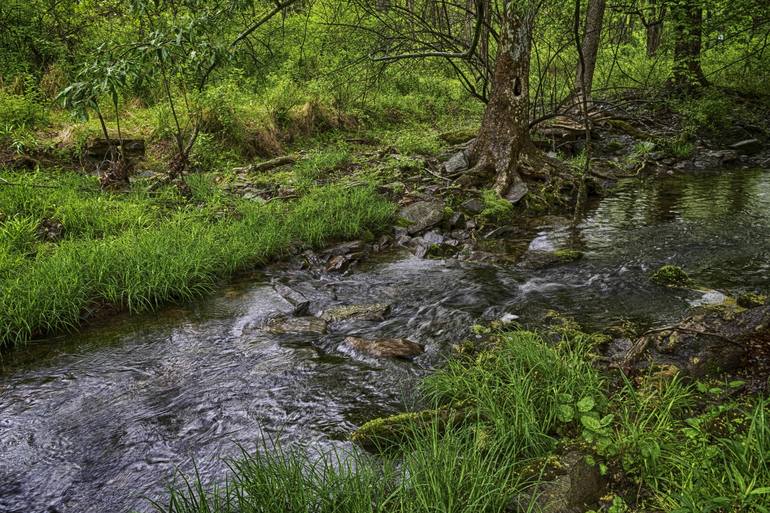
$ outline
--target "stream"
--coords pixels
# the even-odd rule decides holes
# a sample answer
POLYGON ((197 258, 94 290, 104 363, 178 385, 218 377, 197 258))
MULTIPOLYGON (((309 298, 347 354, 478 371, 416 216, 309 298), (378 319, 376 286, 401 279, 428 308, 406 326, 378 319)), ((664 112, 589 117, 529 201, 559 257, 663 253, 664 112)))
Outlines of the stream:
POLYGON ((577 228, 547 220, 530 234, 509 244, 524 250, 550 250, 570 246, 584 252, 584 259, 535 271, 512 264, 418 259, 401 250, 382 254, 347 274, 322 274, 277 266, 230 286, 205 300, 140 316, 122 316, 65 338, 35 343, 0 362, 0 513, 89 513, 151 511, 147 498, 162 499, 177 469, 189 473, 196 467, 205 482, 221 480, 227 467, 222 460, 280 439, 283 446, 349 451, 348 433, 370 418, 409 407, 416 379, 441 365, 454 344, 468 337, 473 323, 515 314, 522 322, 536 324, 549 309, 569 314, 591 328, 629 320, 648 326, 679 320, 694 304, 719 300, 721 294, 660 287, 649 281, 649 273, 666 262, 682 266, 698 284, 729 294, 770 288, 770 171, 740 170, 721 173, 701 173, 620 183, 610 194, 591 208, 577 228), (271 334, 260 328, 266 318, 293 308, 276 290, 275 284, 286 285, 308 297, 315 312, 336 305, 391 303, 392 313, 383 321, 348 320, 330 324, 329 334, 271 334), (348 334, 370 338, 403 337, 426 345, 426 352, 411 362, 374 359, 339 348, 348 334))

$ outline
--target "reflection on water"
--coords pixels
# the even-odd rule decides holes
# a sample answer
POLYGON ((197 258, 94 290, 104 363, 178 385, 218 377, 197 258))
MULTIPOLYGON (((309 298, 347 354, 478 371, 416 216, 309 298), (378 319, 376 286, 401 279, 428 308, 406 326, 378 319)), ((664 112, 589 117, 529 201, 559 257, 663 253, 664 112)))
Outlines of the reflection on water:
POLYGON ((440 363, 452 343, 467 336, 467 327, 477 320, 511 314, 533 322, 550 308, 567 312, 594 326, 626 317, 646 323, 667 322, 682 315, 691 304, 706 300, 701 293, 661 288, 648 282, 648 272, 664 262, 682 265, 703 285, 728 292, 768 287, 770 270, 770 172, 752 171, 720 175, 706 174, 622 184, 575 228, 554 225, 532 235, 530 247, 540 249, 573 246, 585 252, 584 260, 537 271, 506 265, 421 260, 398 254, 345 277, 274 269, 257 281, 234 286, 207 301, 138 318, 121 318, 108 327, 94 328, 65 340, 40 343, 6 361, 0 379, 0 512, 56 511, 77 513, 149 509, 142 496, 162 497, 164 484, 178 467, 190 471, 195 460, 204 479, 213 479, 224 471, 221 458, 239 454, 238 444, 251 448, 268 436, 293 445, 347 449, 346 434, 368 418, 402 408, 415 379, 440 363), (327 335, 271 335, 259 329, 266 318, 292 308, 273 288, 274 283, 285 284, 307 296, 314 312, 335 304, 392 303, 392 314, 384 321, 350 321, 333 324, 327 335), (427 345, 427 353, 412 363, 374 360, 338 351, 338 345, 346 335, 407 337, 427 345))

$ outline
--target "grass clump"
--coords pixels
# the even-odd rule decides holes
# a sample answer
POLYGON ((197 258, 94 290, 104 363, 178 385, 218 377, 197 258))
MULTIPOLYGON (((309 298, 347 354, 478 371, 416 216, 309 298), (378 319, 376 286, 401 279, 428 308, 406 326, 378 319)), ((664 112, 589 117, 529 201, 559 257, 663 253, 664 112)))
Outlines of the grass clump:
POLYGON ((684 287, 692 285, 693 281, 683 269, 677 266, 668 264, 660 267, 651 275, 651 279, 656 283, 660 285, 676 287, 684 287))
POLYGON ((295 165, 293 169, 296 181, 300 184, 307 185, 322 178, 327 174, 335 170, 341 169, 351 161, 352 157, 350 149, 346 144, 340 143, 323 149, 311 152, 307 157, 295 165))
POLYGON ((32 338, 74 329, 97 310, 107 307, 139 312, 155 308, 165 302, 186 301, 210 292, 220 280, 237 270, 260 264, 302 247, 317 247, 330 241, 353 237, 365 231, 376 230, 392 216, 394 207, 376 194, 372 187, 347 188, 337 185, 313 188, 294 202, 274 202, 264 205, 225 197, 204 179, 190 180, 195 203, 189 203, 168 190, 154 198, 140 192, 122 196, 97 194, 67 186, 69 177, 60 180, 61 189, 51 189, 47 200, 18 191, 0 195, 0 209, 13 213, 0 226, 0 272, 5 278, 0 284, 0 347, 22 344, 32 338), (36 243, 34 229, 40 220, 49 216, 59 219, 64 227, 65 239, 56 243, 36 243))

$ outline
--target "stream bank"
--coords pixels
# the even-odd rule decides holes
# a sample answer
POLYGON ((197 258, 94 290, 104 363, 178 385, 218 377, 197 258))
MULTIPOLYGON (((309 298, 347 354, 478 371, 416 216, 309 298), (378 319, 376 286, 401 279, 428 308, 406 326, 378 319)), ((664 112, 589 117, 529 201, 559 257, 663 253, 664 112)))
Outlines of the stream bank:
POLYGON ((342 273, 311 267, 299 260, 272 266, 208 299, 139 316, 120 318, 64 339, 32 344, 4 360, 0 389, 0 483, 0 509, 13 512, 50 509, 61 512, 148 511, 144 496, 161 499, 166 496, 164 485, 178 469, 190 473, 194 460, 205 483, 218 482, 227 470, 222 458, 240 456, 239 444, 250 451, 258 440, 279 438, 286 447, 350 452, 349 434, 370 418, 400 412, 414 405, 414 382, 444 364, 453 346, 472 336, 471 325, 505 318, 536 326, 552 309, 573 316, 591 330, 630 323, 645 328, 678 322, 692 307, 716 297, 704 291, 668 288, 651 282, 650 274, 665 262, 682 266, 697 283, 730 296, 745 292, 766 292, 770 249, 770 174, 759 169, 732 172, 698 173, 644 181, 622 181, 576 225, 543 224, 529 234, 497 241, 494 251, 503 257, 488 260, 420 259, 399 248, 372 257, 342 273), (264 328, 271 319, 312 317, 340 306, 388 304, 390 312, 379 318, 334 320, 326 325, 326 333, 294 332, 275 333, 264 328), (345 349, 341 344, 349 336, 367 339, 404 338, 424 345, 425 352, 410 360, 381 359, 345 349), (527 253, 565 248, 579 249, 583 258, 540 266, 527 265, 527 253), (299 314, 287 288, 307 298, 306 311, 299 314))

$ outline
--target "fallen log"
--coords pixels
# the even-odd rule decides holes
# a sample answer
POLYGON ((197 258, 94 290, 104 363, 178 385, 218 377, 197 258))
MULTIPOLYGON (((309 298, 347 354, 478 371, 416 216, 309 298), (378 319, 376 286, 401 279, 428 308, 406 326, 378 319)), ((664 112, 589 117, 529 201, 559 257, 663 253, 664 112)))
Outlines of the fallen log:
POLYGON ((620 362, 620 367, 629 370, 642 370, 652 365, 673 366, 685 374, 696 378, 727 372, 745 370, 759 379, 766 377, 770 368, 770 304, 746 310, 712 309, 693 315, 676 324, 650 330, 637 339, 620 362))

